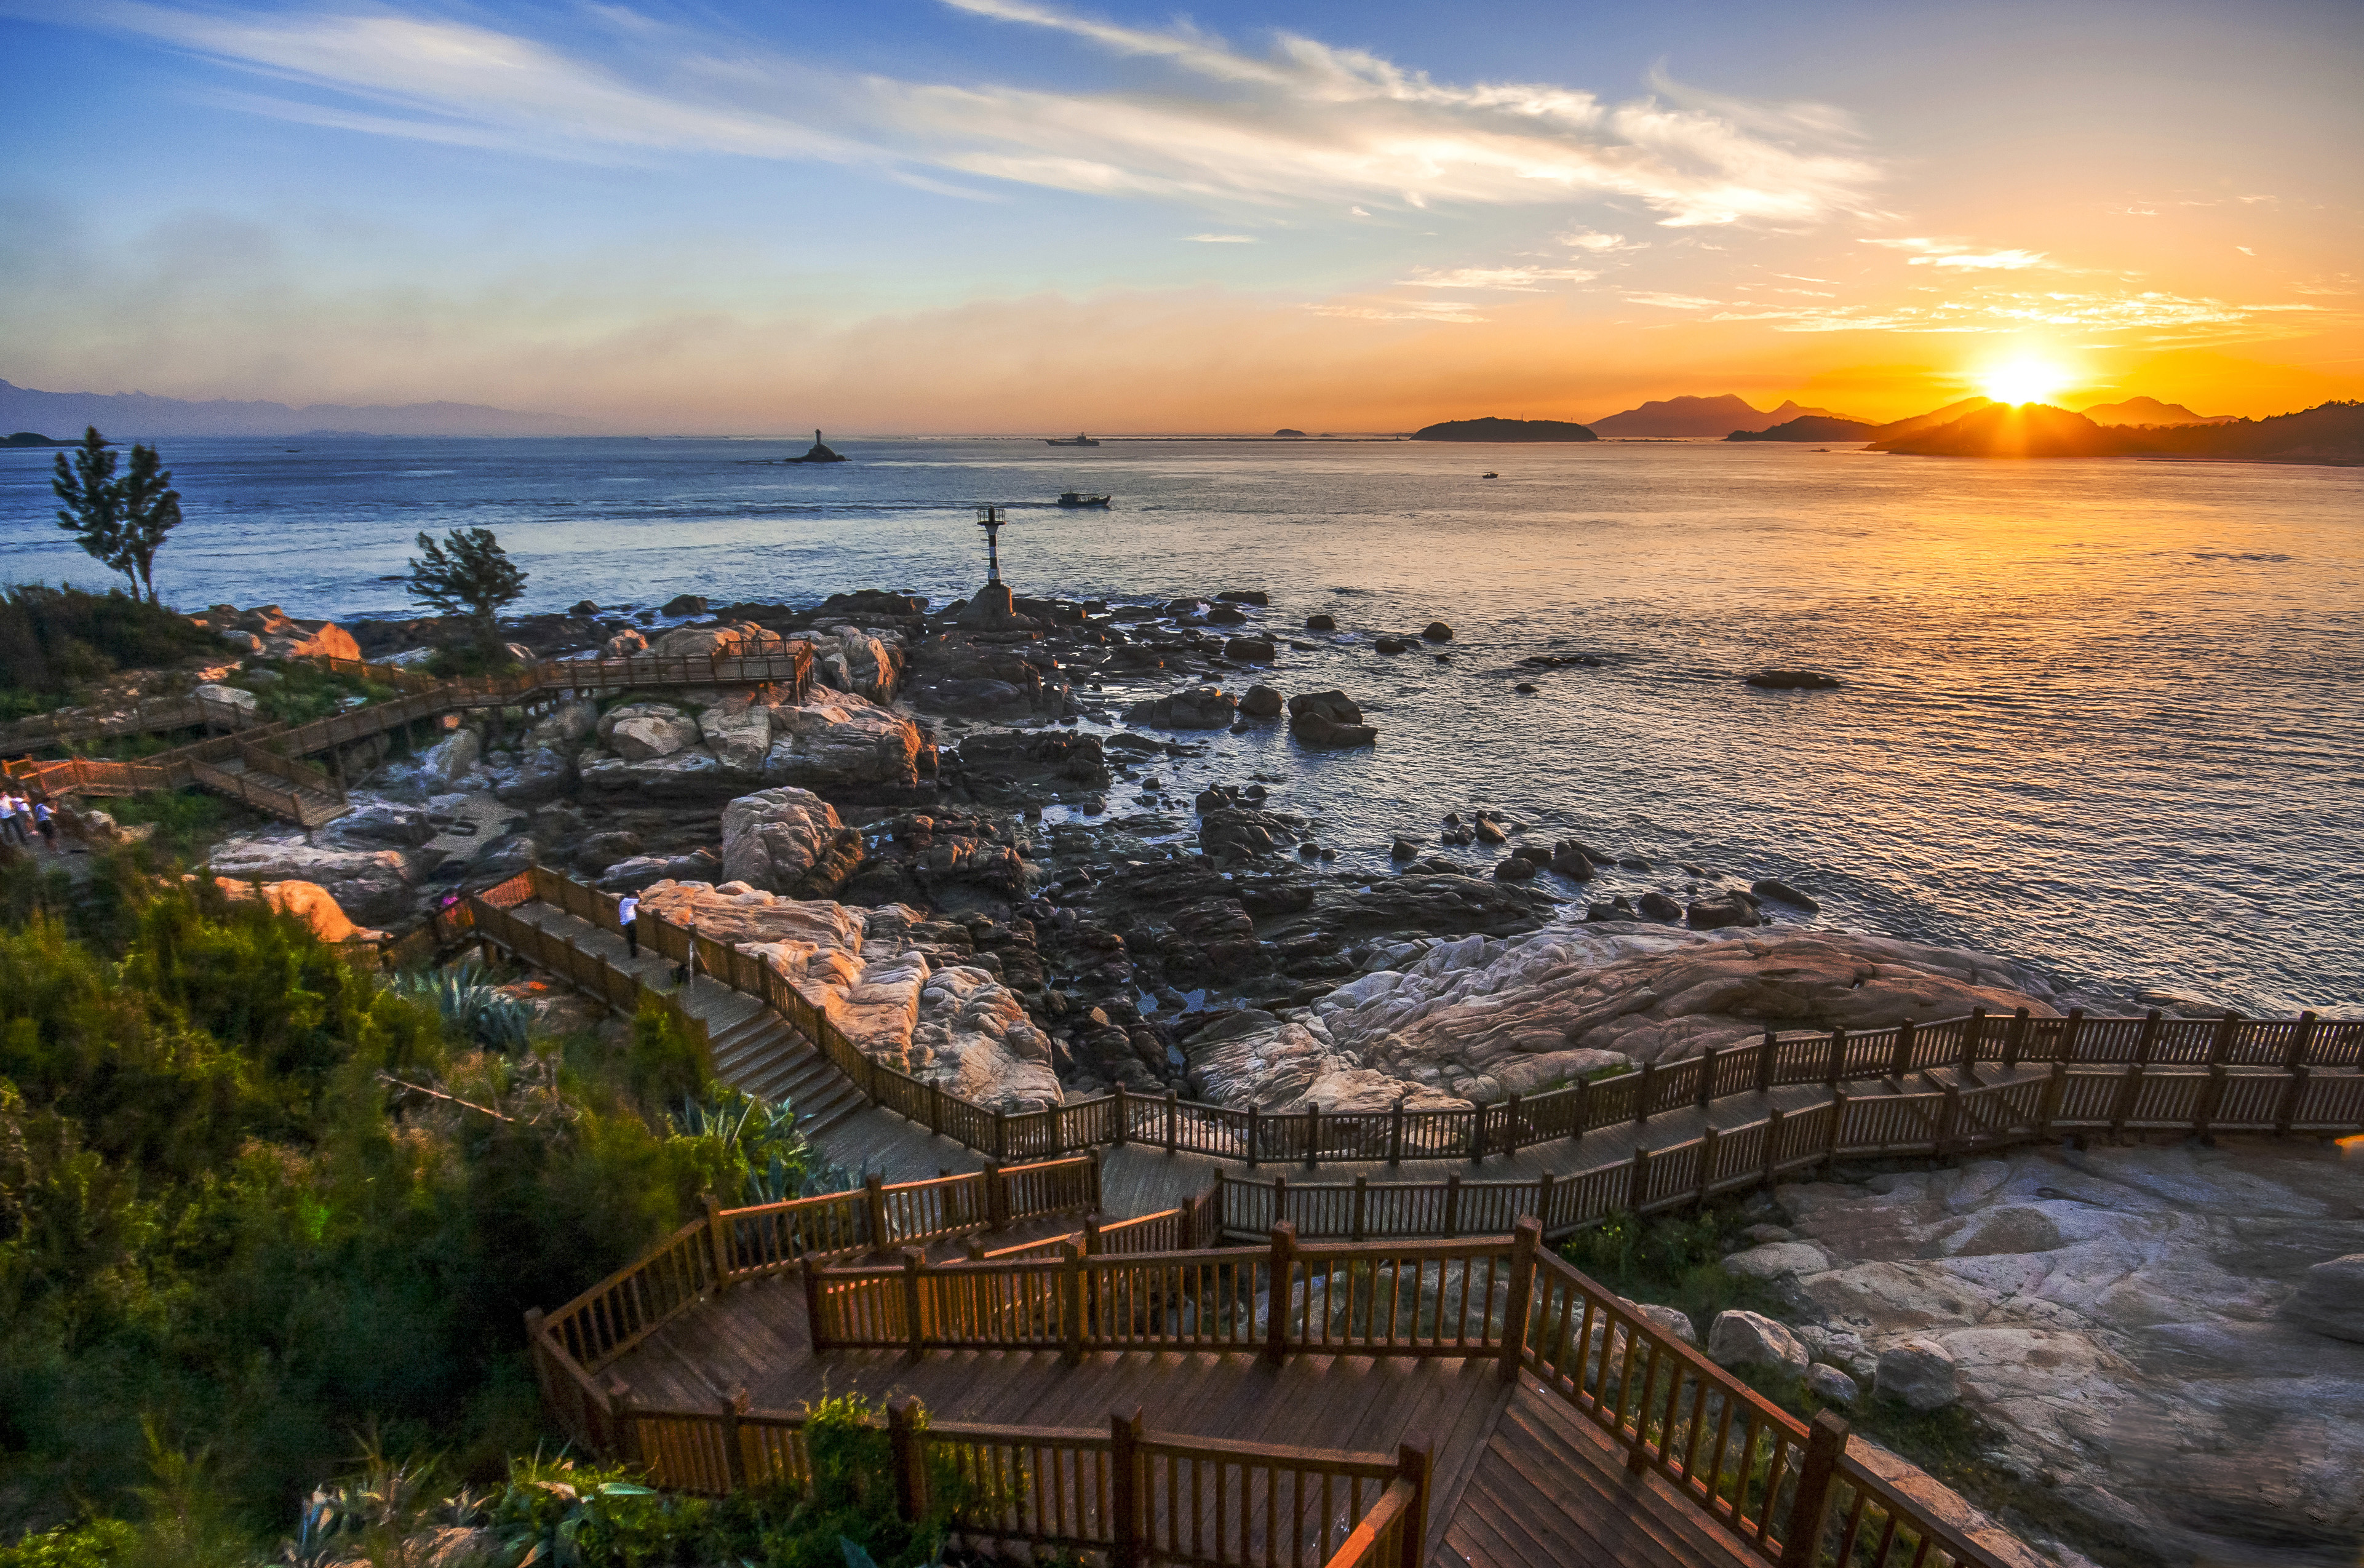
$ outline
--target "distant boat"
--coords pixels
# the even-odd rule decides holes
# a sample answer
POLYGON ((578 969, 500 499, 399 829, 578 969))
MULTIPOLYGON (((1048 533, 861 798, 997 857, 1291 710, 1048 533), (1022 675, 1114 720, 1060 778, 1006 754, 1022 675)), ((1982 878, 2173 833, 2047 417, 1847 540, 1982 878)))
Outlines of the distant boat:
POLYGON ((1100 443, 1080 431, 1077 436, 1072 439, 1045 439, 1047 444, 1054 446, 1076 447, 1098 447, 1100 443))
POLYGON ((1108 507, 1112 498, 1107 494, 1089 494, 1068 490, 1059 496, 1056 504, 1063 507, 1108 507))
POLYGON ((1499 477, 1498 473, 1491 471, 1488 471, 1481 474, 1481 478, 1486 479, 1494 479, 1499 477))

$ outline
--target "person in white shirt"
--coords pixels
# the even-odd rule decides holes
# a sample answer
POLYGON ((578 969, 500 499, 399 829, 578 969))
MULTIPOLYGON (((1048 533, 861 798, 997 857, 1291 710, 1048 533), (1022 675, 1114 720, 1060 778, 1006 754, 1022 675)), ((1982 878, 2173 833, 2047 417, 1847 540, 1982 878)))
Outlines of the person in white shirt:
POLYGON ((621 932, 627 940, 630 956, 636 961, 638 954, 637 913, 640 901, 636 893, 627 893, 620 900, 616 912, 621 932))

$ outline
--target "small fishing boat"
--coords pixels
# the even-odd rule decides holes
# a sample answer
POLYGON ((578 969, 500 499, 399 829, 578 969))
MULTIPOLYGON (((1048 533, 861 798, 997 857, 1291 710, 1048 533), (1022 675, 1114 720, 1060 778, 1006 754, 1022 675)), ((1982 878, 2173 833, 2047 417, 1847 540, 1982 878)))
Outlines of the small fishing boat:
POLYGON ((1056 503, 1060 506, 1068 508, 1087 507, 1109 507, 1112 497, 1105 494, 1089 494, 1068 490, 1059 496, 1056 503))
POLYGON ((1100 443, 1097 439, 1091 439, 1085 433, 1079 432, 1077 436, 1072 439, 1045 439, 1045 443, 1056 447, 1098 447, 1100 443))
POLYGON ((1500 476, 1495 471, 1488 471, 1481 474, 1481 478, 1486 479, 1494 479, 1500 476))

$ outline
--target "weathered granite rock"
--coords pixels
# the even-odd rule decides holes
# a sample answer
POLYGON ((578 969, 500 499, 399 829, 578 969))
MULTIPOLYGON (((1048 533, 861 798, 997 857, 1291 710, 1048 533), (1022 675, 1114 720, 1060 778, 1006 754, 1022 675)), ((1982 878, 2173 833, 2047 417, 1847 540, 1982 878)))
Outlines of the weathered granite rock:
POLYGON ((1912 1338, 1890 1346, 1879 1354, 1874 1385, 1879 1394, 1900 1399, 1916 1410, 1933 1410, 1957 1401, 1959 1393, 1957 1363, 1953 1355, 1940 1343, 1925 1338, 1912 1338))
POLYGON ((1806 1382, 1809 1391, 1825 1401, 1839 1405, 1851 1405, 1859 1397, 1860 1390, 1855 1379, 1843 1370, 1825 1363, 1816 1362, 1808 1369, 1806 1382))
POLYGON ((222 844, 211 855, 208 865, 217 877, 266 883, 304 882, 319 885, 345 914, 376 927, 399 924, 411 914, 415 899, 411 871, 404 856, 396 851, 340 851, 318 849, 297 841, 245 840, 222 844))
POLYGON ((646 637, 639 629, 628 628, 610 637, 602 644, 601 652, 604 657, 611 659, 626 659, 642 656, 650 651, 646 637))
MULTIPOLYGON (((2018 1006, 2052 1017, 2044 983, 2000 959, 1880 938, 1826 932, 1771 938, 1753 932, 1697 933, 1617 921, 1544 931, 1505 941, 1476 937, 1435 944, 1404 971, 1367 973, 1317 1003, 1333 1034, 1370 1065, 1418 1082, 1422 1072, 1532 1084, 1563 1076, 1575 1062, 1666 1062, 1759 1040, 1768 1029, 1863 1029, 1963 1015, 1978 1005, 2006 1015, 2018 1006)), ((1539 898, 1527 888, 1471 879, 1404 877, 1383 884, 1403 907, 1422 908, 1423 919, 1400 921, 1399 929, 1452 929, 1409 884, 1466 884, 1503 898, 1539 898)), ((1325 889, 1310 913, 1331 929, 1351 929, 1342 914, 1352 899, 1325 889)))
POLYGON ((1719 1313, 1711 1328, 1707 1348, 1709 1358, 1725 1367, 1785 1366, 1803 1374, 1812 1361, 1805 1345, 1785 1325, 1752 1311, 1734 1309, 1719 1313))
POLYGON ((332 850, 374 850, 415 848, 427 842, 436 835, 426 810, 415 806, 355 792, 349 796, 349 811, 312 832, 314 846, 332 850))
POLYGON ((242 610, 228 604, 211 606, 205 614, 188 617, 194 624, 220 633, 257 654, 276 660, 302 657, 329 657, 359 661, 362 651, 351 633, 327 621, 293 619, 275 605, 242 610))
POLYGON ((842 824, 832 806, 808 790, 785 785, 734 798, 723 809, 721 818, 724 876, 760 890, 812 898, 835 891, 859 865, 864 849, 861 833, 842 824))
POLYGON ((1243 717, 1267 718, 1278 717, 1284 706, 1282 695, 1277 689, 1267 684, 1260 683, 1252 685, 1241 699, 1238 711, 1243 717))
POLYGON ((816 678, 821 684, 881 704, 893 702, 903 678, 907 659, 899 633, 890 629, 874 630, 840 623, 813 639, 816 678))
POLYGON ((698 720, 677 706, 665 703, 643 702, 622 705, 601 716, 596 728, 602 745, 627 762, 641 762, 673 755, 698 743, 700 733, 698 720))
POLYGON ((1643 1303, 1633 1306, 1634 1313, 1687 1343, 1696 1346, 1699 1341, 1693 1323, 1688 1315, 1678 1309, 1662 1305, 1643 1303))
POLYGON ((1761 915, 1753 898, 1735 890, 1727 889, 1690 902, 1684 914, 1690 929, 1701 930, 1735 927, 1749 927, 1762 924, 1761 915))
POLYGON ((730 655, 740 651, 749 640, 764 641, 773 638, 762 626, 750 622, 719 623, 685 626, 664 632, 654 640, 650 651, 658 656, 696 658, 730 655))
MULTIPOLYGON (((387 932, 356 925, 326 889, 317 884, 302 881, 283 881, 260 884, 262 898, 272 908, 302 920, 321 941, 332 943, 384 940, 387 932)), ((223 878, 217 884, 231 900, 252 900, 258 884, 223 878)))
POLYGON ((192 695, 201 700, 228 706, 240 710, 248 716, 257 716, 259 712, 259 698, 257 693, 217 683, 208 683, 195 686, 192 695))
POLYGON ((1828 1267, 1828 1259, 1822 1250, 1808 1243, 1790 1241, 1763 1245, 1726 1256, 1722 1264, 1730 1273, 1751 1279, 1772 1280, 1787 1275, 1818 1273, 1828 1267))
POLYGON ((693 746, 668 755, 636 762, 603 751, 586 749, 576 760, 576 778, 583 790, 597 794, 635 794, 654 801, 707 801, 743 785, 746 780, 724 768, 712 752, 701 746, 693 746))
POLYGON ((753 780, 763 773, 772 745, 770 715, 765 708, 752 705, 742 706, 726 703, 708 707, 697 717, 699 736, 723 768, 753 780))
MULTIPOLYGON (((1362 1067, 1349 1053, 1341 1051, 1318 1018, 1303 1014, 1286 1019, 1260 1009, 1245 1008, 1226 1014, 1181 1043, 1197 1093, 1211 1103, 1239 1106, 1251 1105, 1278 1114, 1300 1111, 1310 1103, 1337 1113, 1385 1111, 1407 1094, 1404 1087, 1362 1067)), ((1452 1109, 1468 1103, 1425 1084, 1409 1089, 1409 1109, 1452 1109)))
POLYGON ((875 704, 860 695, 814 692, 807 704, 776 706, 767 710, 771 745, 760 766, 765 784, 820 789, 914 784, 926 747, 919 729, 908 716, 875 704))
POLYGON ((2283 1307, 2282 1315, 2288 1320, 2322 1335, 2364 1344, 2364 1251, 2313 1264, 2283 1307))
POLYGON ((1299 834, 1277 817, 1248 807, 1230 806, 1206 813, 1199 822, 1201 851, 1213 858, 1229 855, 1254 856, 1271 853, 1297 842, 1299 834))

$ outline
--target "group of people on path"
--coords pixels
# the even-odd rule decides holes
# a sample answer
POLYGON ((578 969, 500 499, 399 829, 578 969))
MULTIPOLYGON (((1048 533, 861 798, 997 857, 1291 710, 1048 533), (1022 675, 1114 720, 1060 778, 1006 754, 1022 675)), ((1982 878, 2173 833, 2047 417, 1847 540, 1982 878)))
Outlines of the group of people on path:
POLYGON ((54 810, 46 801, 33 802, 22 794, 0 791, 0 842, 29 848, 37 833, 49 851, 56 852, 58 829, 54 810))

